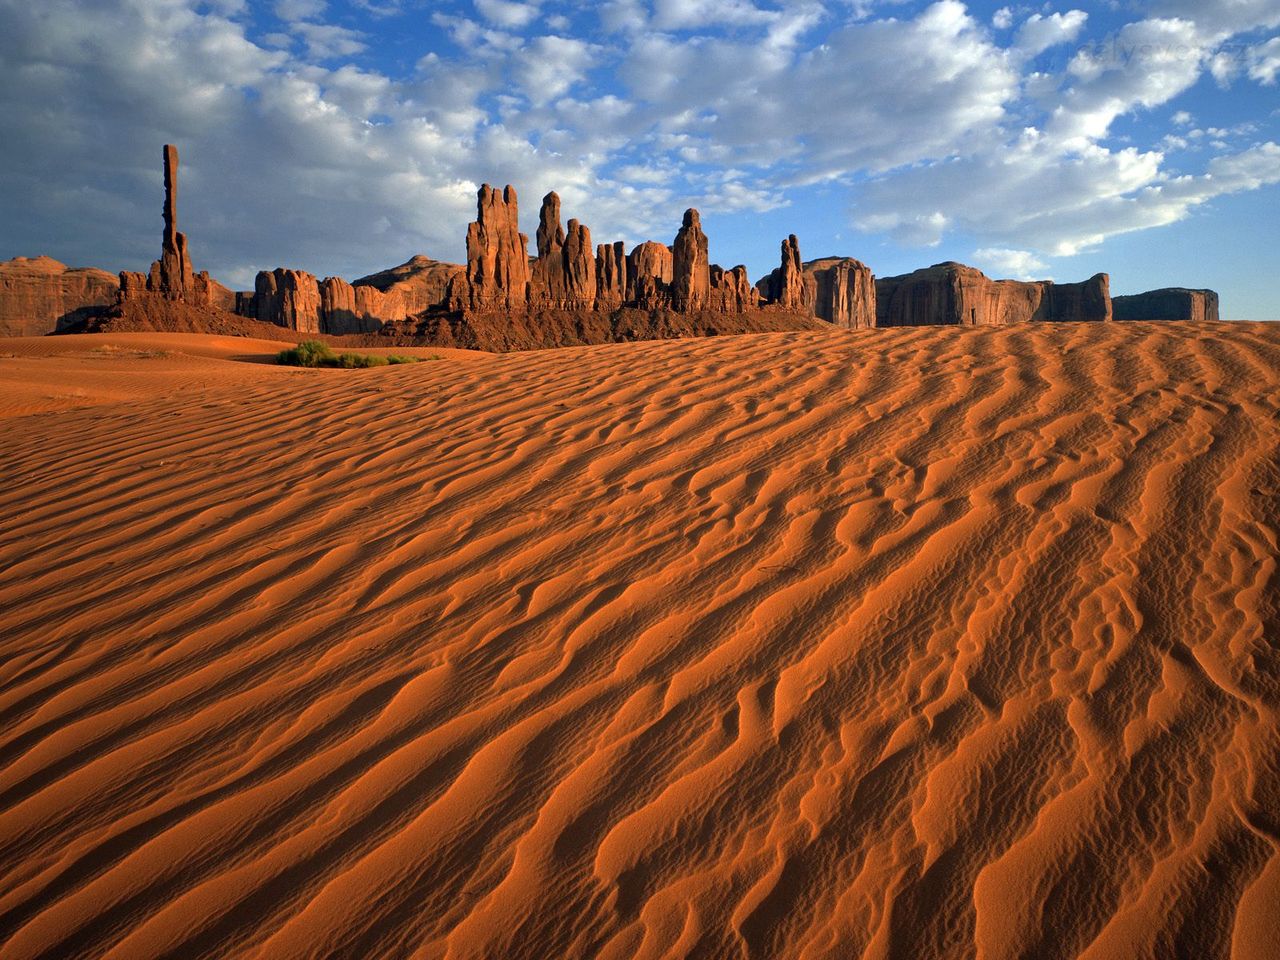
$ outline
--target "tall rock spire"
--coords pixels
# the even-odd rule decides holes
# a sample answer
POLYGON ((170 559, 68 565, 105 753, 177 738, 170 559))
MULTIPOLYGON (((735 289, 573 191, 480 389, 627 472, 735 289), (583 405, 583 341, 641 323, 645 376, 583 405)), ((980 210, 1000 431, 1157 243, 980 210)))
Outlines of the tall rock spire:
POLYGON ((164 220, 164 230, 161 259, 153 263, 147 283, 147 289, 171 300, 190 300, 201 299, 196 297, 196 286, 189 256, 186 236, 177 230, 178 152, 174 145, 164 145, 163 152, 165 199, 163 212, 164 220))
POLYGON ((805 302, 804 270, 800 254, 798 238, 792 233, 781 245, 780 284, 778 302, 783 308, 800 309, 805 302))
POLYGON ((685 212, 682 226, 677 235, 672 249, 673 265, 672 294, 672 305, 679 313, 705 309, 708 304, 710 284, 708 252, 708 239, 702 230, 698 211, 691 208, 685 212))

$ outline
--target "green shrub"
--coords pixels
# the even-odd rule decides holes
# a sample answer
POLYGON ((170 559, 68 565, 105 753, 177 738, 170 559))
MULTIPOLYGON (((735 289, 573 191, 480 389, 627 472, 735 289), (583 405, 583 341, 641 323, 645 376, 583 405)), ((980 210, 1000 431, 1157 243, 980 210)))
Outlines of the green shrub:
POLYGON ((375 355, 366 355, 348 352, 344 352, 338 356, 336 365, 345 369, 367 368, 388 365, 386 357, 375 355))
MULTIPOLYGON (((332 367, 350 369, 370 368, 392 364, 418 363, 418 358, 404 355, 370 355, 347 352, 336 354, 325 342, 313 340, 300 342, 296 347, 281 351, 276 358, 278 364, 303 367, 332 367)), ((430 359, 440 359, 435 354, 430 359)))
POLYGON ((299 343, 296 347, 281 351, 277 356, 277 364, 305 367, 315 367, 332 366, 337 364, 338 358, 329 346, 321 341, 310 340, 299 343))

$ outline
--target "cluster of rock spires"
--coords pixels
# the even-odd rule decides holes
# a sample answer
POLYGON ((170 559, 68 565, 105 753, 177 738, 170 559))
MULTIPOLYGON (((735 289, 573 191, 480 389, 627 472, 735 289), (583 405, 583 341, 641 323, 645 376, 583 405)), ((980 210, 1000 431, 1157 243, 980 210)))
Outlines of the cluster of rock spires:
POLYGON ((178 153, 170 144, 163 151, 165 195, 162 252, 147 273, 71 270, 47 258, 0 262, 0 335, 26 335, 71 329, 94 310, 140 308, 148 315, 167 304, 234 314, 303 333, 346 334, 386 333, 465 345, 537 345, 770 329, 807 329, 819 320, 843 328, 945 324, 1000 325, 1028 321, 1217 320, 1219 299, 1212 290, 1171 289, 1112 299, 1106 273, 1076 284, 991 280, 979 270, 956 263, 938 264, 901 277, 875 278, 864 263, 844 256, 803 261, 795 234, 781 242, 779 266, 753 285, 743 265, 727 269, 709 261, 709 244, 697 210, 688 209, 671 245, 647 240, 627 251, 621 240, 593 246, 590 229, 575 218, 562 227, 560 198, 554 191, 543 197, 535 239, 537 256, 530 259, 528 235, 520 232, 516 189, 479 188, 476 220, 467 227, 465 265, 442 263, 418 255, 402 265, 353 281, 282 268, 258 273, 253 291, 235 293, 192 267, 186 235, 177 230, 178 153), (523 330, 521 338, 504 336, 503 324, 523 330))

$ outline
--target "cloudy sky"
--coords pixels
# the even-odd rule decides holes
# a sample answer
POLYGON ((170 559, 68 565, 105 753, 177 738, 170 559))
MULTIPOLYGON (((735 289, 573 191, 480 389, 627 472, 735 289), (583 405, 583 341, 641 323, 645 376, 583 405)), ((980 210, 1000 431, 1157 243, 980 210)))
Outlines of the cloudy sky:
POLYGON ((140 270, 158 254, 161 203, 160 146, 172 141, 182 152, 180 227, 190 235, 195 265, 242 289, 260 268, 288 266, 353 278, 421 254, 459 261, 478 183, 513 184, 520 190, 523 227, 533 234, 539 197, 554 188, 599 241, 672 238, 687 205, 702 210, 714 262, 747 264, 754 279, 777 264, 779 240, 795 231, 806 259, 835 253, 857 256, 883 276, 954 258, 998 275, 1076 280, 1106 269, 1117 294, 1176 284, 1219 288, 1225 317, 1280 319, 1280 252, 1280 0, 1127 0, 1081 5, 839 0, 524 0, 0 0, 0 258, 46 253, 71 264, 140 270))

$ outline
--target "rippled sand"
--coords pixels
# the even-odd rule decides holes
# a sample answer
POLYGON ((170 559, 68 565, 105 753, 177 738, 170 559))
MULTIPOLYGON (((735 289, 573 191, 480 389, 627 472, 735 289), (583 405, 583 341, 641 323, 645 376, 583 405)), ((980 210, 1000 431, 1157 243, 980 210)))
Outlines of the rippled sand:
POLYGON ((777 334, 494 355, 450 353, 417 365, 354 371, 298 371, 240 361, 280 346, 181 335, 0 341, 0 957, 287 957, 1276 958, 1280 949, 1280 325, 1115 324, 777 334))

